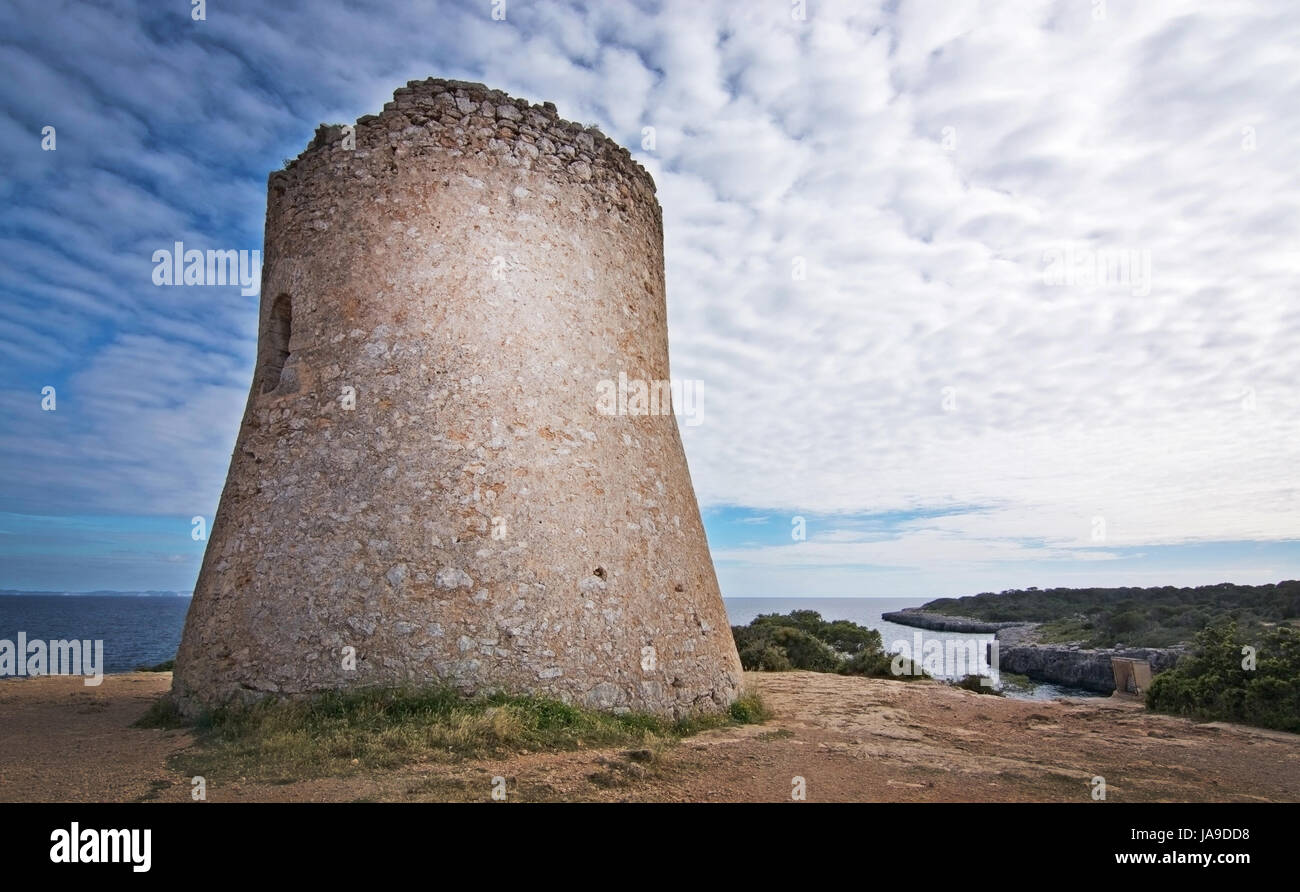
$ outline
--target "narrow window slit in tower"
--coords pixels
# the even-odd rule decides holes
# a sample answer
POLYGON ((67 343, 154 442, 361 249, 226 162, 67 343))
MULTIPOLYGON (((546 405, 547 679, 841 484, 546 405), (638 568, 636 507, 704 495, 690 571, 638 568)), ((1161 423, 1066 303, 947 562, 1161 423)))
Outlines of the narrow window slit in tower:
POLYGON ((291 298, 286 294, 281 294, 275 299, 268 322, 267 333, 268 341, 264 356, 263 393, 270 393, 279 387, 282 372, 289 354, 292 317, 291 298))

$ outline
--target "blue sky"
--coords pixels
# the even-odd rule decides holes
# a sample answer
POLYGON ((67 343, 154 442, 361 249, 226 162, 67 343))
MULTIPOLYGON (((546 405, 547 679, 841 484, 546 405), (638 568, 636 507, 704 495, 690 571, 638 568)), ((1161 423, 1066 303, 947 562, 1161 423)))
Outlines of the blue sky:
POLYGON ((1300 576, 1300 392, 1300 174, 1299 12, 1291 2, 810 3, 802 20, 785 3, 509 3, 497 22, 490 3, 214 3, 194 22, 187 3, 13 1, 0 10, 0 443, 0 589, 190 589, 203 551, 190 520, 214 514, 253 368, 258 300, 232 287, 155 287, 151 255, 160 248, 260 250, 267 174, 301 151, 319 122, 345 122, 378 110, 406 80, 435 76, 481 81, 598 127, 630 148, 655 177, 663 210, 673 376, 702 382, 702 419, 681 431, 725 595, 955 595, 1022 586, 1268 582, 1300 576), (56 150, 42 150, 43 127, 55 127, 56 150), (55 387, 56 410, 42 410, 44 387, 55 387), (1124 261, 1099 282, 1087 270, 1124 261))

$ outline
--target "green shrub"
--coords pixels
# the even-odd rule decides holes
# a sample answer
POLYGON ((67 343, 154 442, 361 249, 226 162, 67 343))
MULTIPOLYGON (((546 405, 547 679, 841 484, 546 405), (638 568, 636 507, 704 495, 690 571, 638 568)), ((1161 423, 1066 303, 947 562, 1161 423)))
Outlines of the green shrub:
POLYGON ((971 674, 968 674, 958 681, 952 682, 953 686, 977 693, 998 696, 1004 696, 1003 692, 994 687, 983 684, 980 676, 971 674))
POLYGON ((772 630, 770 640, 772 645, 782 650, 794 668, 821 672, 835 672, 843 660, 829 645, 813 635, 800 629, 779 627, 772 630))
POLYGON ((1300 631, 1286 626, 1271 627, 1262 633, 1255 648, 1255 668, 1247 668, 1243 648, 1249 645, 1232 621, 1208 626, 1197 635, 1193 652, 1183 657, 1175 667, 1156 676, 1147 691, 1145 704, 1154 711, 1190 716, 1202 719, 1236 722, 1300 733, 1300 631))
POLYGON ((757 724, 766 721, 772 715, 759 695, 753 692, 747 691, 729 706, 729 715, 732 720, 740 724, 757 724))
POLYGON ((758 616, 747 626, 733 626, 732 631, 744 669, 752 671, 784 671, 793 669, 866 676, 891 677, 891 655, 884 651, 880 633, 846 620, 825 621, 817 611, 797 610, 785 615, 767 614, 758 616))
POLYGON ((841 674, 874 677, 894 677, 892 670, 892 655, 882 650, 864 651, 854 655, 845 661, 837 671, 841 674))
POLYGON ((794 668, 785 651, 780 647, 768 641, 757 641, 749 644, 739 652, 743 667, 748 670, 755 671, 787 671, 794 668))
POLYGON ((1127 610, 1111 616, 1107 623, 1111 632, 1117 635, 1129 634, 1141 628, 1146 621, 1146 616, 1138 610, 1127 610))
POLYGON ((168 660, 152 666, 137 666, 133 671, 140 672, 160 673, 167 672, 172 672, 174 668, 174 660, 168 660))

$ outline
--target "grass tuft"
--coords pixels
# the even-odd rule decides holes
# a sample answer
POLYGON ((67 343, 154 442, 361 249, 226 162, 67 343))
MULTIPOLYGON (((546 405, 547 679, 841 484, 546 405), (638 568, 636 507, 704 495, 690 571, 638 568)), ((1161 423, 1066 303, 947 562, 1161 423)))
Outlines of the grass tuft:
POLYGON ((761 724, 773 716, 759 695, 752 691, 746 691, 735 701, 729 706, 729 717, 738 724, 761 724))

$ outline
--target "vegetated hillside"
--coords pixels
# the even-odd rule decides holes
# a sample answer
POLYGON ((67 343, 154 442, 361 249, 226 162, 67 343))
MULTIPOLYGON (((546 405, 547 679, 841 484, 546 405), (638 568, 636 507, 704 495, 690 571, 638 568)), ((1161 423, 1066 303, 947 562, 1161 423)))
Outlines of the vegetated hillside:
POLYGON ((1201 630, 1220 621, 1233 621, 1242 634, 1251 635, 1276 624, 1296 624, 1300 617, 1300 581, 1293 580, 1252 587, 1227 583, 1197 587, 1046 589, 1007 590, 999 594, 989 592, 969 597, 937 599, 922 606, 925 611, 995 622, 1019 621, 1044 623, 1040 631, 1043 641, 1074 641, 1088 647, 1112 647, 1118 645, 1157 647, 1192 641, 1201 630))

